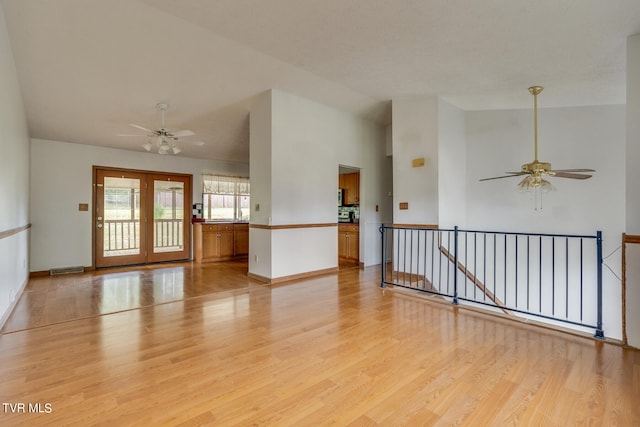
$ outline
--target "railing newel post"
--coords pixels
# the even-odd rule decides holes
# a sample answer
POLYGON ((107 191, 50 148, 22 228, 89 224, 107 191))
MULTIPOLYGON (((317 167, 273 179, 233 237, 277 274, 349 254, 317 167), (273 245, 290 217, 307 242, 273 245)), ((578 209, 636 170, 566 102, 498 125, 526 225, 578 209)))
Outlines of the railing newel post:
POLYGON ((598 229, 596 238, 597 242, 597 323, 597 327, 595 333, 595 338, 601 339, 605 338, 603 330, 603 326, 602 299, 602 266, 603 262, 602 249, 602 232, 598 229))

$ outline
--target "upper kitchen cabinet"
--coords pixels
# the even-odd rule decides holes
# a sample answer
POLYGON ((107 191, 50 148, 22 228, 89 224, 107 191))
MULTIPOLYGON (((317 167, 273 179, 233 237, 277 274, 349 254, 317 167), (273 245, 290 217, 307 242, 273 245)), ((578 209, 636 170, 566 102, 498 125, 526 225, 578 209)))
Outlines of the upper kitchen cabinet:
POLYGON ((344 195, 343 204, 348 205, 359 205, 359 188, 360 172, 355 173, 341 174, 339 176, 339 188, 344 189, 344 195))

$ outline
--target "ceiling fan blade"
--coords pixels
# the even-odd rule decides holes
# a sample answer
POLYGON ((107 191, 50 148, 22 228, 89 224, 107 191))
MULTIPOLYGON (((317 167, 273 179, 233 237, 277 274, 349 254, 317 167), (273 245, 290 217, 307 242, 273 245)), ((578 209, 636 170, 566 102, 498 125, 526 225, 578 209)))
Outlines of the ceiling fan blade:
POLYGON ((205 142, 203 141, 197 140, 199 141, 193 141, 192 144, 198 146, 204 146, 205 144, 205 142))
POLYGON ((145 137, 148 135, 142 134, 117 134, 117 136, 122 137, 145 137))
POLYGON ((503 176, 495 177, 481 179, 478 181, 485 181, 499 179, 514 177, 528 174, 525 172, 519 172, 517 173, 512 173, 511 175, 507 175, 503 176))
POLYGON ((175 137, 182 137, 195 135, 195 133, 189 130, 180 130, 178 131, 174 131, 170 132, 171 135, 175 137))
POLYGON ((134 124, 130 124, 130 126, 140 129, 148 133, 153 133, 153 131, 144 127, 134 124))
POLYGON ((553 170, 553 172, 595 172, 595 170, 591 169, 555 169, 557 170, 553 170))
POLYGON ((583 180, 592 177, 592 175, 588 175, 573 173, 558 171, 554 171, 555 173, 554 177, 565 178, 578 179, 583 180))

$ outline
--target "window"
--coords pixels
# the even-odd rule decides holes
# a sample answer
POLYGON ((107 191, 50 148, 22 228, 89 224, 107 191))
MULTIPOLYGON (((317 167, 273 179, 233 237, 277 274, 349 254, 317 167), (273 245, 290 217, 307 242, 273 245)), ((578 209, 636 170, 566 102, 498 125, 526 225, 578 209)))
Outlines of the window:
POLYGON ((206 220, 249 221, 250 205, 250 187, 248 178, 220 176, 214 175, 203 175, 203 215, 206 220))

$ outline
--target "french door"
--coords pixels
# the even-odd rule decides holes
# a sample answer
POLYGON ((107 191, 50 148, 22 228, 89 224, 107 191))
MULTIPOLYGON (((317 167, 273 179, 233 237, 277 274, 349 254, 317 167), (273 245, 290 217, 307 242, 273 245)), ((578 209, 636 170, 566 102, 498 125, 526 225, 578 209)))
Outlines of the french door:
POLYGON ((168 261, 187 260, 190 256, 191 175, 174 174, 94 167, 94 264, 96 268, 168 261))

